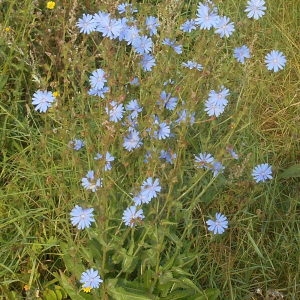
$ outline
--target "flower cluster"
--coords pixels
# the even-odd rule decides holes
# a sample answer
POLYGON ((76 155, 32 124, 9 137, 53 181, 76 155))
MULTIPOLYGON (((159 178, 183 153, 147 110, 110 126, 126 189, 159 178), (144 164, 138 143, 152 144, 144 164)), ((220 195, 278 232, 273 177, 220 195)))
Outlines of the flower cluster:
MULTIPOLYGON (((130 17, 115 18, 109 12, 101 11, 93 15, 85 14, 78 20, 77 25, 81 33, 88 34, 98 31, 103 37, 118 41, 127 43, 140 58, 140 66, 146 72, 151 71, 156 64, 154 53, 154 39, 158 34, 160 22, 156 16, 147 16, 141 29, 133 15, 138 10, 128 3, 122 3, 117 6, 118 14, 125 14, 130 17)), ((139 99, 132 99, 126 103, 115 100, 108 101, 105 109, 109 121, 115 123, 121 122, 127 127, 124 135, 123 144, 124 149, 130 152, 143 146, 143 139, 139 130, 139 116, 144 109, 139 103, 139 99)), ((222 38, 231 36, 235 30, 234 23, 226 16, 219 15, 218 8, 211 0, 204 3, 199 2, 195 18, 187 20, 179 27, 183 32, 189 33, 195 30, 212 30, 222 38)), ((137 208, 143 204, 149 203, 161 190, 159 179, 150 177, 143 182, 140 192, 133 197, 134 206, 131 206, 124 211, 123 220, 126 225, 133 227, 137 221, 144 218, 143 211, 137 208)), ((177 124, 186 123, 195 124, 195 113, 183 108, 177 112, 178 117, 173 124, 169 121, 160 120, 161 116, 153 115, 153 124, 151 128, 144 129, 144 133, 148 133, 149 138, 161 141, 174 136, 170 129, 177 124)), ((219 117, 228 105, 229 89, 222 86, 217 90, 210 90, 208 97, 204 104, 204 110, 209 117, 219 117)), ((109 75, 101 68, 94 70, 89 78, 90 86, 89 94, 103 98, 110 90, 107 79, 109 75)), ((223 172, 225 168, 221 162, 216 160, 210 153, 203 152, 195 156, 195 163, 197 167, 212 171, 214 177, 223 172)), ((281 52, 273 50, 264 58, 267 68, 276 72, 284 67, 286 61, 285 57, 281 52)), ((174 111, 178 106, 178 98, 166 90, 162 90, 157 104, 162 111, 174 111)), ((247 2, 246 13, 249 18, 258 19, 265 14, 265 3, 261 0, 252 0, 247 2)), ((102 186, 102 178, 95 178, 94 171, 89 171, 82 181, 82 186, 86 189, 94 192, 102 186)), ((250 51, 246 44, 233 49, 233 55, 238 62, 244 64, 246 59, 251 59, 250 51)), ((173 38, 166 37, 162 39, 161 44, 172 48, 176 54, 182 54, 184 48, 173 38)), ((261 167, 253 170, 253 177, 257 182, 272 178, 269 172, 261 167)), ((158 157, 171 164, 176 159, 176 155, 171 149, 163 150, 158 151, 158 157)), ((202 71, 204 67, 199 63, 191 60, 182 63, 182 67, 202 71)), ((104 171, 110 170, 114 157, 107 151, 105 158, 104 171)), ((75 139, 73 149, 78 150, 84 145, 75 139)), ((226 149, 234 159, 238 159, 237 153, 231 148, 226 149)), ((148 162, 155 150, 145 154, 145 162, 148 162)), ((129 84, 139 86, 139 80, 136 76, 129 84)), ((97 153, 94 159, 99 160, 103 158, 102 154, 97 153)), ((163 85, 175 84, 171 79, 163 85)), ((221 217, 216 214, 216 218, 221 217)))
MULTIPOLYGON (((156 60, 153 54, 154 46, 153 37, 157 36, 160 25, 159 19, 154 16, 147 16, 143 28, 139 28, 133 16, 137 11, 132 4, 126 3, 120 3, 117 8, 119 14, 127 14, 131 17, 114 18, 110 13, 103 11, 93 14, 83 14, 76 24, 80 32, 86 34, 97 32, 103 36, 111 39, 126 42, 140 57, 140 66, 145 71, 151 71, 156 64, 156 60), (142 34, 146 30, 149 36, 142 34)), ((235 31, 235 27, 233 22, 226 16, 219 15, 218 8, 212 1, 208 0, 204 3, 200 2, 197 7, 196 18, 187 20, 179 27, 185 34, 198 29, 207 30, 214 29, 219 36, 229 38, 235 31)), ((90 83, 91 87, 89 91, 90 95, 98 96, 104 98, 105 94, 109 92, 109 87, 105 85, 107 82, 107 75, 103 69, 98 69, 93 71, 90 77, 90 83)), ((271 50, 265 57, 265 62, 267 69, 272 71, 277 72, 285 67, 287 61, 285 55, 281 52, 277 50, 271 50)), ((33 96, 33 103, 36 107, 35 109, 41 112, 46 112, 48 108, 52 105, 54 98, 51 92, 38 90, 33 96)), ((264 0, 248 0, 245 10, 248 18, 258 19, 265 15, 266 8, 264 0)), ((251 57, 249 49, 247 45, 243 45, 235 48, 233 54, 239 63, 243 63, 251 57)), ((162 40, 162 45, 166 45, 172 48, 177 54, 181 54, 183 51, 182 45, 178 44, 175 40, 167 37, 162 40)), ((203 66, 193 61, 188 61, 182 64, 185 68, 202 70, 203 66)), ((55 2, 49 1, 47 4, 51 10, 55 7, 55 2)), ((214 108, 210 105, 208 109, 214 111, 214 108)))
MULTIPOLYGON (((129 98, 114 97, 112 80, 113 76, 109 73, 108 68, 103 67, 92 70, 88 79, 89 85, 88 93, 94 99, 99 96, 103 101, 104 121, 121 129, 121 150, 129 156, 137 149, 143 153, 144 161, 149 163, 154 155, 165 166, 171 168, 178 155, 172 149, 172 142, 176 140, 176 131, 182 124, 193 125, 196 121, 196 114, 177 91, 176 86, 180 85, 171 78, 159 86, 155 92, 153 105, 150 110, 141 97, 130 95, 129 98), (141 119, 147 119, 146 125, 141 124, 141 119), (150 145, 149 150, 143 145, 150 145)), ((149 74, 156 65, 156 51, 168 51, 168 55, 174 55, 180 62, 178 73, 183 75, 189 72, 198 75, 207 67, 194 60, 181 61, 180 55, 186 50, 178 37, 160 35, 160 19, 155 16, 146 16, 141 25, 133 15, 139 11, 132 4, 122 3, 117 6, 116 13, 100 11, 94 14, 83 14, 76 24, 79 31, 84 34, 100 34, 103 39, 110 39, 114 43, 123 43, 133 56, 138 59, 138 74, 149 74)), ((211 0, 198 4, 195 18, 186 20, 180 27, 182 34, 198 30, 211 30, 211 34, 217 34, 222 39, 231 37, 236 31, 235 25, 230 18, 219 14, 218 8, 211 0)), ((142 207, 157 198, 162 189, 160 179, 155 177, 158 174, 151 174, 132 195, 130 206, 123 211, 122 222, 130 228, 143 224, 145 217, 142 207)), ((96 170, 89 170, 81 180, 81 185, 85 190, 95 193, 103 186, 102 172, 111 171, 115 158, 109 151, 95 154, 94 158, 101 167, 96 170)), ((234 98, 234 93, 220 83, 218 89, 209 91, 207 99, 204 99, 204 112, 210 117, 209 121, 218 117, 224 113, 230 98, 234 98)), ((209 152, 203 152, 195 155, 194 161, 196 168, 207 170, 217 180, 217 176, 225 171, 223 161, 216 160, 209 152)), ((80 230, 89 228, 95 221, 93 208, 86 208, 76 205, 70 212, 71 224, 80 230)), ((53 105, 55 98, 52 92, 44 90, 38 90, 33 94, 32 101, 35 110, 44 113, 53 105)), ((277 50, 273 50, 266 55, 264 60, 267 70, 277 72, 285 67, 287 60, 283 53, 277 50)), ((248 18, 257 20, 265 14, 266 9, 264 0, 249 0, 244 11, 248 18)), ((97 270, 89 269, 82 273, 80 281, 84 289, 98 288, 102 282, 97 270)), ((214 234, 223 234, 228 227, 228 220, 226 216, 220 213, 216 213, 215 218, 207 221, 208 230, 214 234)), ((272 167, 266 162, 255 167, 252 171, 252 176, 255 182, 264 182, 272 178, 272 167)), ((250 49, 246 44, 232 49, 231 53, 238 63, 244 64, 251 59, 250 49)), ((143 76, 130 79, 126 78, 124 89, 128 95, 131 89, 138 89, 143 83, 143 76)), ((81 149, 86 145, 82 139, 74 139, 69 142, 69 147, 76 151, 81 149)), ((227 151, 233 159, 239 159, 239 155, 230 147, 226 147, 227 151)))
POLYGON ((150 202, 153 198, 157 197, 158 193, 161 191, 161 187, 158 178, 153 179, 152 177, 148 177, 142 184, 140 190, 140 192, 136 194, 133 198, 133 201, 135 205, 129 207, 124 211, 122 221, 128 226, 133 227, 143 219, 144 219, 143 211, 142 208, 138 209, 142 204, 146 204, 150 202))

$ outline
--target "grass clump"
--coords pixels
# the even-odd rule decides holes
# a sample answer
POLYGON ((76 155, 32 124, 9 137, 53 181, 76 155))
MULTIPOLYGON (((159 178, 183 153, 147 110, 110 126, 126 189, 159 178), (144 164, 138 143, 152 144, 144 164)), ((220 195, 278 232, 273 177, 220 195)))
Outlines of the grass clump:
POLYGON ((299 295, 299 130, 295 125, 299 119, 299 103, 297 99, 299 76, 299 41, 297 33, 299 5, 297 1, 266 1, 266 8, 257 20, 246 17, 246 1, 228 1, 209 2, 141 1, 118 5, 113 1, 54 2, 32 1, 3 1, 1 9, 2 22, 0 35, 2 66, 0 81, 1 139, 1 246, 0 291, 5 299, 38 298, 51 299, 296 299, 299 295), (243 44, 247 48, 243 58, 234 54, 243 44), (211 24, 200 18, 208 10, 211 24), (266 62, 267 56, 273 49, 275 58, 266 62))

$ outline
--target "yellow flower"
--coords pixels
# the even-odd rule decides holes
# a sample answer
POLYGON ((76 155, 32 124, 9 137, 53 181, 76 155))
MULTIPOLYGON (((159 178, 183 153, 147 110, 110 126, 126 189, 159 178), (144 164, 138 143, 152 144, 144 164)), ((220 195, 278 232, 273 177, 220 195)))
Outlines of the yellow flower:
POLYGON ((54 93, 53 91, 53 95, 56 99, 59 95, 59 92, 55 91, 54 93))
POLYGON ((85 287, 81 289, 86 293, 89 293, 90 292, 92 288, 90 287, 85 287))
POLYGON ((54 9, 56 3, 53 1, 48 1, 47 4, 47 8, 50 9, 54 9))
POLYGON ((11 30, 11 28, 10 27, 6 27, 5 30, 6 32, 10 32, 11 30))

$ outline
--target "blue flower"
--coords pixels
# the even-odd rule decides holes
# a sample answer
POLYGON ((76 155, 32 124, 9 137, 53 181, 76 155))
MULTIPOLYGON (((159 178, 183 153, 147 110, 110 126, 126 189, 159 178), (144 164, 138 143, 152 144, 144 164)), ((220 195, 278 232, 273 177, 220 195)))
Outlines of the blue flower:
POLYGON ((53 102, 55 101, 55 97, 53 96, 52 92, 48 91, 38 90, 33 95, 32 99, 32 103, 35 107, 34 109, 37 111, 45 113, 43 112, 45 112, 51 107, 53 102))
POLYGON ((131 151, 134 149, 139 148, 142 144, 141 137, 140 139, 139 132, 133 128, 130 128, 129 131, 128 135, 124 138, 123 146, 126 150, 131 151))
POLYGON ((265 13, 266 8, 265 5, 265 1, 263 0, 249 0, 248 2, 247 0, 247 5, 245 11, 247 13, 247 17, 250 18, 252 18, 256 20, 262 17, 265 13))
POLYGON ((146 28, 148 29, 150 36, 158 34, 157 33, 157 28, 159 25, 159 19, 155 17, 151 16, 149 16, 146 18, 145 25, 146 23, 146 28))
POLYGON ((126 30, 125 28, 124 36, 125 36, 124 38, 128 45, 131 45, 133 42, 135 38, 139 36, 139 28, 138 30, 137 26, 133 25, 131 26, 127 26, 126 30))
MULTIPOLYGON (((104 171, 107 171, 112 169, 111 162, 114 161, 115 157, 113 156, 108 152, 106 152, 105 158, 105 162, 104 171)), ((99 160, 103 158, 103 157, 104 156, 99 153, 97 153, 94 158, 95 160, 99 160)))
POLYGON ((172 85, 176 82, 172 79, 169 79, 163 83, 164 86, 168 85, 172 85))
POLYGON ((219 173, 223 173, 223 171, 225 168, 222 164, 222 163, 218 161, 214 161, 212 164, 211 169, 213 172, 213 176, 216 177, 219 173))
POLYGON ((234 24, 233 22, 230 22, 230 20, 228 17, 224 16, 223 17, 219 17, 217 24, 215 26, 215 33, 219 34, 221 38, 225 37, 223 36, 228 37, 235 31, 234 24))
POLYGON ((81 148, 85 146, 85 144, 83 140, 79 139, 75 139, 71 141, 70 141, 68 145, 70 147, 77 151, 81 149, 81 148))
POLYGON ((138 210, 136 206, 130 206, 123 212, 123 216, 122 219, 126 226, 134 227, 137 224, 135 223, 140 223, 143 218, 144 220, 143 210, 141 209, 138 210))
POLYGON ((159 181, 159 179, 157 178, 153 180, 153 178, 152 177, 148 177, 142 184, 141 188, 142 192, 144 192, 148 193, 150 198, 153 198, 157 196, 157 193, 161 191, 161 187, 159 181))
POLYGON ((109 119, 109 120, 113 122, 117 122, 122 119, 124 112, 124 107, 122 103, 120 104, 119 104, 115 101, 111 101, 109 104, 110 107, 109 108, 107 107, 105 108, 107 115, 108 113, 109 119))
POLYGON ((119 41, 121 41, 125 40, 125 36, 128 28, 129 27, 128 24, 129 21, 128 18, 124 17, 121 18, 117 20, 120 22, 121 27, 118 37, 117 37, 119 41))
POLYGON ((224 112, 225 108, 229 101, 225 98, 229 95, 229 91, 226 87, 221 87, 221 90, 217 92, 215 90, 211 90, 209 93, 209 97, 208 98, 205 102, 205 110, 210 117, 214 116, 218 117, 220 114, 224 112))
POLYGON ((286 64, 286 58, 281 51, 273 50, 265 56, 265 63, 267 67, 268 70, 272 70, 275 72, 276 72, 284 68, 286 64))
POLYGON ((195 155, 195 162, 197 167, 199 168, 210 169, 212 165, 214 162, 214 157, 209 153, 203 152, 205 153, 199 153, 197 157, 197 155, 195 155))
POLYGON ((128 3, 122 3, 118 5, 117 8, 118 12, 121 14, 126 13, 127 6, 128 8, 130 4, 128 3))
POLYGON ((98 25, 101 29, 102 26, 102 23, 105 18, 107 22, 108 21, 110 20, 110 14, 106 12, 100 11, 99 12, 94 14, 93 17, 93 19, 95 23, 95 30, 98 30, 98 25))
POLYGON ((208 230, 214 233, 215 234, 220 234, 224 233, 225 229, 229 228, 228 227, 228 221, 226 217, 220 213, 216 213, 215 218, 215 220, 209 219, 211 220, 206 221, 206 223, 208 226, 208 230))
POLYGON ((227 148, 226 146, 226 149, 232 157, 232 158, 237 159, 239 158, 239 155, 233 150, 232 146, 228 146, 227 148))
POLYGON ((207 99, 204 104, 205 106, 204 110, 205 110, 208 115, 208 116, 213 117, 213 116, 217 117, 224 112, 225 107, 224 105, 220 105, 213 99, 207 99))
POLYGON ((149 151, 147 151, 144 157, 144 160, 142 160, 146 163, 150 162, 149 161, 152 157, 152 153, 149 151))
POLYGON ((93 71, 89 79, 92 89, 98 90, 102 90, 103 89, 105 84, 107 81, 106 77, 106 73, 101 69, 95 69, 97 70, 93 71))
POLYGON ((234 50, 234 56, 238 62, 242 63, 243 65, 245 61, 245 58, 249 58, 251 57, 249 48, 245 45, 244 45, 240 47, 236 47, 234 50))
POLYGON ((127 104, 125 106, 126 111, 131 111, 130 117, 133 119, 137 118, 139 113, 142 112, 143 108, 141 107, 140 106, 137 100, 135 99, 132 100, 127 104))
MULTIPOLYGON (((129 83, 130 85, 135 86, 139 86, 140 85, 139 78, 138 77, 134 77, 129 83)), ((147 53, 146 55, 148 55, 147 53)))
POLYGON ((93 15, 85 14, 83 14, 82 18, 80 18, 76 24, 77 27, 79 28, 80 32, 85 34, 89 34, 93 31, 94 31, 96 27, 96 23, 94 22, 93 15))
POLYGON ((153 44, 152 39, 146 36, 137 36, 133 39, 132 44, 132 46, 135 51, 139 54, 144 54, 148 53, 152 51, 153 44))
POLYGON ((162 91, 160 95, 160 101, 158 101, 158 104, 163 107, 164 107, 169 110, 174 110, 177 104, 178 98, 176 97, 172 97, 171 94, 166 92, 167 91, 162 91))
POLYGON ((91 268, 82 273, 81 276, 80 283, 84 284, 83 285, 83 288, 98 288, 103 281, 100 277, 97 270, 95 270, 92 268, 91 268))
POLYGON ((187 109, 182 109, 184 110, 178 112, 178 119, 175 120, 175 123, 185 123, 189 121, 190 125, 194 124, 195 122, 195 114, 193 111, 192 113, 186 110, 187 109))
POLYGON ((99 11, 101 12, 96 13, 93 17, 96 24, 96 31, 99 31, 105 37, 107 37, 111 39, 115 39, 118 38, 122 30, 124 25, 121 21, 117 19, 111 18, 109 13, 99 11))
POLYGON ((124 120, 126 121, 122 123, 123 125, 129 128, 132 128, 137 129, 138 127, 138 119, 133 117, 130 115, 124 120))
POLYGON ((133 200, 136 206, 137 205, 146 204, 150 202, 152 198, 149 197, 148 193, 142 191, 137 194, 137 195, 133 197, 133 200))
POLYGON ((131 3, 122 3, 117 6, 118 13, 123 14, 127 12, 131 14, 139 11, 136 8, 135 9, 131 3))
POLYGON ((73 226, 78 226, 76 227, 80 230, 82 229, 89 228, 90 227, 92 222, 96 222, 95 221, 93 213, 94 209, 92 208, 87 208, 85 209, 77 205, 71 210, 70 214, 71 218, 71 222, 73 226))
POLYGON ((95 158, 94 156, 94 160, 99 160, 103 158, 103 155, 99 153, 96 153, 95 158))
POLYGON ((161 190, 161 187, 158 179, 157 178, 153 180, 153 179, 154 178, 150 177, 146 179, 142 184, 140 193, 134 197, 133 196, 133 201, 134 201, 136 205, 140 205, 144 203, 149 203, 153 198, 157 197, 157 192, 158 194, 161 190))
POLYGON ((170 127, 167 123, 163 122, 159 123, 157 120, 155 123, 157 126, 158 127, 157 130, 154 131, 154 137, 159 140, 166 139, 166 138, 170 137, 170 127))
POLYGON ((253 169, 252 174, 252 175, 254 179, 257 183, 260 182, 264 182, 269 179, 272 179, 272 168, 269 164, 265 163, 263 164, 258 165, 253 169))
POLYGON ((168 39, 170 38, 165 38, 162 42, 163 45, 167 45, 171 47, 177 54, 181 54, 182 52, 182 45, 180 45, 176 44, 176 41, 174 40, 168 39))
POLYGON ((113 156, 108 152, 106 152, 105 159, 105 163, 104 170, 106 171, 111 170, 112 166, 111 167, 111 162, 115 160, 115 157, 113 156))
POLYGON ((169 164, 173 164, 173 160, 175 160, 177 156, 176 153, 172 153, 169 149, 169 151, 161 150, 159 158, 166 160, 166 162, 171 163, 169 164))
POLYGON ((204 5, 203 3, 199 3, 198 5, 197 12, 195 22, 200 28, 201 29, 209 29, 216 26, 218 22, 219 18, 217 8, 209 1, 209 5, 204 5))
POLYGON ((105 98, 105 94, 109 92, 110 91, 109 87, 104 86, 103 88, 99 89, 91 88, 88 92, 89 95, 94 96, 98 96, 102 98, 103 99, 105 98))
POLYGON ((86 175, 86 177, 82 178, 81 183, 82 181, 82 185, 85 189, 90 190, 93 192, 97 192, 95 191, 100 187, 102 187, 102 179, 98 178, 95 178, 94 171, 90 170, 86 175))
POLYGON ((144 71, 151 71, 154 65, 155 66, 156 64, 155 59, 153 55, 149 54, 146 54, 142 55, 141 61, 140 63, 144 71))
POLYGON ((180 26, 180 29, 184 32, 189 32, 187 33, 191 32, 191 31, 196 29, 196 23, 194 19, 190 20, 188 20, 180 26))
POLYGON ((225 98, 230 94, 228 89, 223 86, 222 86, 220 90, 218 91, 212 90, 209 92, 209 96, 208 99, 214 101, 217 105, 222 106, 226 106, 228 104, 228 100, 225 98))
POLYGON ((200 64, 196 62, 192 61, 188 60, 190 61, 184 62, 183 61, 182 66, 187 68, 190 69, 196 69, 200 71, 203 69, 203 66, 200 64))

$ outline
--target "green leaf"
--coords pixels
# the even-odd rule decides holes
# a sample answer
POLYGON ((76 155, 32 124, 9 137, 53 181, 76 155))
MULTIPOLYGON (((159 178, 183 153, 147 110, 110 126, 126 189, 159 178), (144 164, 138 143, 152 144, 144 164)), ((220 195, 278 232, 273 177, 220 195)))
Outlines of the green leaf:
POLYGON ((57 299, 58 300, 62 300, 63 298, 62 292, 60 290, 56 289, 55 292, 57 299))
POLYGON ((65 243, 61 243, 61 248, 63 253, 62 257, 64 262, 67 269, 70 273, 76 275, 74 276, 79 276, 80 272, 81 274, 81 269, 80 269, 82 265, 80 255, 79 257, 78 252, 76 248, 75 247, 71 247, 67 244, 65 243))
POLYGON ((287 178, 300 177, 300 164, 295 164, 297 165, 294 165, 284 170, 279 176, 279 178, 287 178))
POLYGON ((46 289, 43 294, 43 298, 46 300, 55 300, 60 299, 60 300, 63 298, 58 298, 56 294, 53 290, 47 289, 46 289))
POLYGON ((147 293, 145 291, 137 290, 132 289, 128 290, 122 287, 116 287, 111 289, 107 292, 116 300, 150 300, 157 299, 152 296, 148 296, 144 295, 147 293))
POLYGON ((107 279, 106 282, 107 291, 112 298, 116 300, 154 300, 159 299, 159 298, 149 293, 149 291, 144 288, 139 282, 133 281, 122 280, 112 279, 107 279))
POLYGON ((197 296, 194 300, 215 300, 219 297, 220 293, 221 292, 217 289, 210 288, 212 289, 207 289, 204 291, 203 291, 201 296, 197 296))
POLYGON ((59 278, 61 286, 64 288, 68 295, 73 300, 85 300, 85 298, 80 295, 78 294, 80 293, 76 292, 77 288, 73 285, 70 282, 67 276, 65 276, 60 270, 60 278, 59 278))
POLYGON ((171 270, 175 273, 181 275, 187 276, 191 276, 193 275, 189 273, 182 269, 183 268, 177 267, 173 267, 171 270))
POLYGON ((193 281, 185 277, 182 278, 180 278, 183 283, 190 288, 197 292, 201 292, 197 286, 192 282, 193 281))
POLYGON ((250 233, 247 232, 247 234, 248 238, 254 249, 254 250, 258 255, 261 259, 265 260, 265 258, 260 250, 258 246, 254 240, 251 236, 250 233))
POLYGON ((66 293, 63 289, 62 287, 56 285, 55 288, 55 292, 57 295, 60 294, 62 298, 62 299, 67 298, 67 294, 66 293))
POLYGON ((153 279, 155 276, 155 272, 150 269, 146 269, 148 270, 145 270, 142 276, 143 280, 143 284, 145 288, 150 289, 153 283, 153 279))

